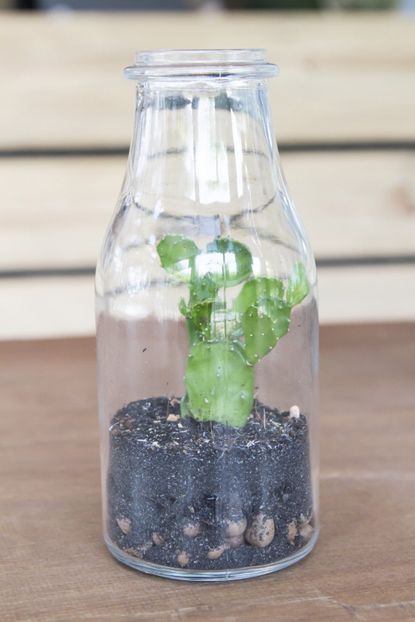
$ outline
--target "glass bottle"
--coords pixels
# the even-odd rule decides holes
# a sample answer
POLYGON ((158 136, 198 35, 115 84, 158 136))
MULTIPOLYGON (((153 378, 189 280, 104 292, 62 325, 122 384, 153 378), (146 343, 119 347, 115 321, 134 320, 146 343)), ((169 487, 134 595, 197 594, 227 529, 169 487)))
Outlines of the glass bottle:
POLYGON ((137 103, 134 130, 122 191, 104 242, 96 273, 98 387, 101 439, 104 526, 106 544, 115 558, 141 571, 177 579, 212 581, 256 576, 284 568, 309 554, 318 537, 316 392, 318 368, 318 323, 315 262, 284 182, 270 117, 265 80, 277 74, 277 66, 267 63, 262 49, 238 50, 163 50, 137 53, 134 65, 126 69, 127 77, 137 81, 137 103))

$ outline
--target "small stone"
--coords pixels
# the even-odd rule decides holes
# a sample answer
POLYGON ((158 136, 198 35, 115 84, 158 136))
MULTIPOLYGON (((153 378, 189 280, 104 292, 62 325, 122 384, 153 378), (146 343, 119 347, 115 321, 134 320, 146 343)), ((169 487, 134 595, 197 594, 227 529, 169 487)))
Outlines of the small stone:
POLYGON ((292 521, 288 524, 287 529, 287 538, 289 542, 293 545, 298 532, 297 524, 296 521, 292 521))
POLYGON ((209 550, 207 555, 208 559, 212 560, 216 560, 217 559, 223 554, 227 547, 226 548, 225 544, 221 544, 221 545, 209 550))
POLYGON ((244 542, 244 538, 243 534, 240 534, 235 536, 226 538, 225 543, 227 546, 227 548, 237 548, 243 544, 244 542))
POLYGON ((170 422, 176 422, 180 419, 180 415, 176 415, 172 413, 170 413, 167 417, 167 421, 170 422))
POLYGON ((131 528, 131 521, 129 518, 123 517, 118 517, 120 518, 116 518, 117 525, 124 534, 128 534, 130 532, 131 528))
POLYGON ((275 535, 275 525, 273 519, 261 512, 254 516, 251 524, 245 532, 245 538, 249 544, 262 548, 268 546, 272 541, 275 535))
POLYGON ((184 567, 188 565, 190 561, 189 555, 184 551, 181 551, 177 556, 177 560, 178 564, 182 567, 184 567))
POLYGON ((308 523, 305 523, 299 527, 299 534, 303 539, 306 543, 310 539, 314 531, 313 526, 308 523))
POLYGON ((139 544, 136 548, 132 547, 131 547, 124 549, 126 553, 134 557, 138 558, 142 558, 145 553, 152 547, 153 543, 149 541, 140 545, 139 544))
POLYGON ((152 535, 152 540, 155 545, 160 546, 164 544, 165 542, 164 538, 162 537, 160 533, 156 532, 153 532, 152 535))
POLYGON ((228 521, 226 526, 225 533, 226 537, 233 537, 238 536, 244 533, 246 529, 247 525, 247 521, 244 516, 241 519, 228 521))
POLYGON ((300 410, 298 406, 296 405, 292 405, 289 411, 289 418, 292 419, 298 419, 300 416, 300 410))
POLYGON ((200 523, 197 522, 193 523, 189 522, 184 526, 183 531, 184 535, 188 537, 193 538, 200 534, 201 532, 201 527, 200 523))

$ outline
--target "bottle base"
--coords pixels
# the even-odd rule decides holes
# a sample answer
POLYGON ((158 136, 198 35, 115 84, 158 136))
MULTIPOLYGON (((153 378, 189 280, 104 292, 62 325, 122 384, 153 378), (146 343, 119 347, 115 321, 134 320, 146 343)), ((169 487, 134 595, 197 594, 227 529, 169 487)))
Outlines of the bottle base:
POLYGON ((186 581, 209 582, 229 581, 253 578, 279 571, 284 569, 304 559, 313 549, 317 541, 319 533, 316 529, 310 541, 295 554, 272 563, 258 566, 220 570, 204 570, 182 569, 160 565, 131 557, 112 543, 109 539, 105 539, 106 546, 111 554, 120 562, 136 570, 164 578, 186 581))

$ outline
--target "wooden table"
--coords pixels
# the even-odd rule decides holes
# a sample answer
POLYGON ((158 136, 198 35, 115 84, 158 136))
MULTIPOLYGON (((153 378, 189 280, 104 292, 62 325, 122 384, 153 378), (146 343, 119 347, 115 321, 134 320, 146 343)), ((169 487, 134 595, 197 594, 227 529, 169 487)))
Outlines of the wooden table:
POLYGON ((415 620, 415 483, 414 460, 415 415, 415 324, 328 326, 322 329, 321 480, 322 534, 316 549, 308 559, 285 571, 254 580, 224 584, 188 584, 147 576, 123 567, 108 555, 101 538, 97 416, 96 418, 94 343, 92 339, 4 342, 0 344, 1 369, 0 470, 2 479, 0 489, 1 524, 0 529, 0 622, 127 622, 131 621, 264 622, 336 622, 346 620, 366 622, 415 620))

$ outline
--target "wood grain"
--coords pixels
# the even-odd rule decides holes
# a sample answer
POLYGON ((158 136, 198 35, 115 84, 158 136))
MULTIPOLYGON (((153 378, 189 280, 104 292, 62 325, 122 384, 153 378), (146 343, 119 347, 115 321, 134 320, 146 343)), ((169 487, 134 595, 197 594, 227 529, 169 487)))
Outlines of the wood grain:
POLYGON ((139 12, 132 14, 65 14, 33 17, 4 14, 0 22, 0 71, 2 75, 2 105, 0 109, 0 147, 37 146, 119 145, 130 141, 134 88, 122 78, 121 69, 131 62, 136 48, 182 48, 263 47, 268 49, 268 57, 281 66, 281 77, 270 82, 271 98, 278 136, 282 141, 389 140, 415 139, 415 91, 413 87, 415 72, 415 22, 403 16, 389 14, 348 16, 309 14, 301 17, 278 13, 148 14, 139 12))
MULTIPOLYGON (((80 277, 3 279, 1 283, 2 298, 5 302, 1 310, 0 339, 16 339, 48 337, 91 335, 95 330, 94 307, 94 285, 92 276, 78 276, 80 277)), ((324 269, 319 271, 320 320, 324 325, 341 322, 412 321, 415 317, 415 266, 379 266, 324 269)))
MULTIPOLYGON (((269 58, 282 66, 281 78, 270 82, 272 107, 278 139, 283 142, 386 141, 415 140, 415 90, 415 22, 399 15, 293 15, 277 13, 187 14, 91 14, 19 15, 5 12, 0 21, 0 68, 3 86, 0 113, 0 149, 126 146, 131 136, 134 88, 120 76, 122 67, 131 61, 135 48, 174 47, 267 47, 269 58)), ((125 163, 123 158, 80 158, 2 159, 2 199, 0 209, 0 270, 94 266, 103 234, 118 194, 125 163)), ((318 257, 377 255, 412 255, 415 232, 414 156, 410 151, 395 152, 282 154, 289 185, 318 257)), ((0 324, 0 337, 26 337, 92 333, 92 278, 81 278, 2 281, 4 300, 0 324)), ((324 270, 320 277, 323 322, 414 318, 413 267, 373 269, 324 270)))
MULTIPOLYGON (((410 254, 414 252, 415 228, 415 155, 405 151, 396 153, 283 154, 282 161, 292 196, 310 239, 315 254, 318 258, 410 254)), ((126 158, 59 158, 8 160, 2 162, 2 200, 0 208, 0 270, 91 266, 95 265, 101 243, 116 203, 126 164, 126 158)))
POLYGON ((117 564, 106 551, 101 539, 97 416, 96 418, 94 344, 92 339, 0 343, 2 410, 0 421, 1 526, 0 531, 0 617, 3 622, 135 622, 139 621, 288 622, 394 622, 415 620, 415 479, 413 456, 415 394, 413 384, 415 369, 415 324, 369 326, 324 327, 322 331, 321 428, 321 469, 322 533, 316 549, 307 560, 283 572, 250 581, 215 585, 185 584, 142 575, 117 564))

